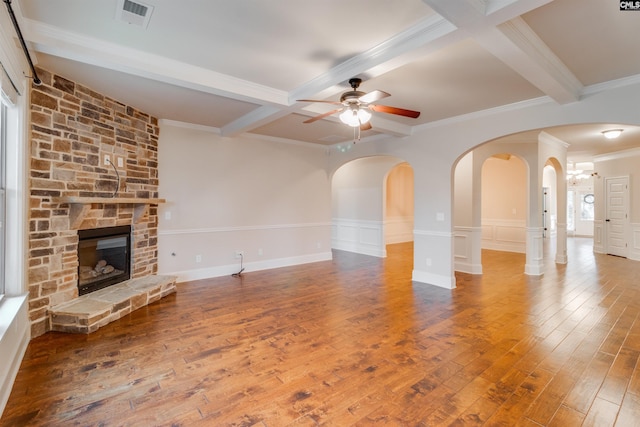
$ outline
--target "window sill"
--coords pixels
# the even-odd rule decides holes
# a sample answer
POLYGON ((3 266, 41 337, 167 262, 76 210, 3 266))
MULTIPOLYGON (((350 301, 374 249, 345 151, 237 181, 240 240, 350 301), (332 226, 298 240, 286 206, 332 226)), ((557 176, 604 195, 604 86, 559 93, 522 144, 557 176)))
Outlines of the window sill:
POLYGON ((0 301, 0 343, 2 343, 5 336, 11 327, 19 324, 18 314, 22 306, 27 303, 27 294, 21 296, 9 297, 4 295, 0 301))

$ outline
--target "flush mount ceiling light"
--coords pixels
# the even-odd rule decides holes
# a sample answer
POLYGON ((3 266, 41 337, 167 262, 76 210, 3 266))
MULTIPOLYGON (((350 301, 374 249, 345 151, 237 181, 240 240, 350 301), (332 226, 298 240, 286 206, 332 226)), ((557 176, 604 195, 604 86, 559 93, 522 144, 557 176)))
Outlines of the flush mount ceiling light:
POLYGON ((611 129, 609 130, 603 131, 602 134, 608 139, 614 139, 620 136, 620 135, 623 131, 623 129, 611 129))

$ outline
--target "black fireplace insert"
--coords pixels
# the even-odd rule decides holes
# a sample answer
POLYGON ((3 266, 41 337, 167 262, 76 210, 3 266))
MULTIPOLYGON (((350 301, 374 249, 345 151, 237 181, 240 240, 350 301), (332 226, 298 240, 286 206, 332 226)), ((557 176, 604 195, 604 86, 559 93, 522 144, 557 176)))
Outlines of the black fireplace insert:
POLYGON ((87 294, 121 282, 130 279, 131 226, 110 227, 84 230, 79 230, 78 256, 79 260, 78 271, 78 283, 79 295, 87 294))

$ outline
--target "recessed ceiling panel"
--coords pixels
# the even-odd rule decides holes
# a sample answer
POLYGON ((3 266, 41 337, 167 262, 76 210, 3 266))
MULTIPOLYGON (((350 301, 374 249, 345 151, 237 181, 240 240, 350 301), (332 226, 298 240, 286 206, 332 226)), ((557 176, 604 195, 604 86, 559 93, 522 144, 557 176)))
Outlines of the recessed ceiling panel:
POLYGON ((421 111, 421 116, 416 120, 401 118, 396 119, 410 125, 425 123, 539 97, 543 95, 541 91, 472 40, 464 40, 433 53, 423 58, 368 82, 365 90, 381 89, 393 95, 380 103, 421 111))
POLYGON ((585 86, 634 75, 640 74, 640 54, 638 54, 638 40, 640 40, 640 11, 620 11, 618 1, 589 0, 555 0, 522 16, 525 21, 585 86))

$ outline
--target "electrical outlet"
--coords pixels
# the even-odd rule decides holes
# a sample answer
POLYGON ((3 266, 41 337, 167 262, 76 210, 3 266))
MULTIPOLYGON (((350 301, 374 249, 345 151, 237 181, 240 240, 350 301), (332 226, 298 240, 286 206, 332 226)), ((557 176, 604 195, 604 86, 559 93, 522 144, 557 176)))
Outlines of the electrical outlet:
POLYGON ((117 166, 121 168, 124 167, 124 161, 123 157, 117 157, 117 166))
POLYGON ((105 154, 103 158, 103 165, 108 166, 110 165, 111 161, 110 155, 109 154, 105 154))
POLYGON ((202 257, 199 253, 197 256, 196 254, 195 261, 197 263, 201 263, 202 259, 202 257))
POLYGON ((235 257, 238 258, 242 258, 244 256, 244 252, 241 250, 236 250, 235 253, 235 257))

